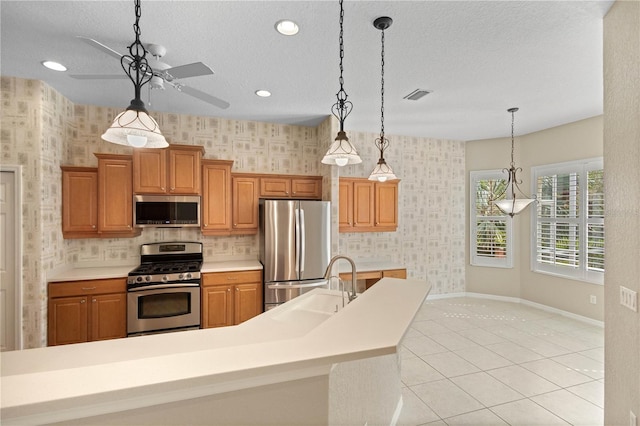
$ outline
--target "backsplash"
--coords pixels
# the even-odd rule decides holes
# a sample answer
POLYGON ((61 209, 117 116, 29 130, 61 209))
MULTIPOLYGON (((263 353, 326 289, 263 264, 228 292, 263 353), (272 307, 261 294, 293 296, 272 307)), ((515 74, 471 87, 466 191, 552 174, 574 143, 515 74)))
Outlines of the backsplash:
MULTIPOLYGON (((23 327, 25 348, 46 346, 47 274, 68 266, 133 265, 139 263, 139 245, 149 242, 177 240, 203 241, 205 260, 258 259, 257 236, 205 237, 195 229, 147 229, 137 238, 63 240, 61 230, 61 178, 60 165, 97 166, 96 153, 131 153, 131 149, 102 141, 100 135, 120 110, 86 105, 75 105, 43 82, 2 76, 2 163, 23 165, 23 327)), ((429 280, 433 286, 432 294, 464 291, 464 221, 465 181, 464 142, 423 138, 389 136, 392 145, 384 155, 401 180, 399 187, 399 229, 393 233, 339 234, 336 225, 332 231, 332 253, 348 255, 358 259, 387 259, 406 265, 409 277, 429 280)), ((319 162, 335 135, 336 121, 330 117, 317 128, 152 112, 169 143, 200 145, 205 147, 205 158, 234 159, 233 171, 242 172, 323 175, 323 198, 333 200, 332 219, 337 224, 338 176, 368 176, 379 156, 373 142, 377 135, 358 132, 347 132, 363 158, 363 164, 341 168, 325 166, 319 162)))

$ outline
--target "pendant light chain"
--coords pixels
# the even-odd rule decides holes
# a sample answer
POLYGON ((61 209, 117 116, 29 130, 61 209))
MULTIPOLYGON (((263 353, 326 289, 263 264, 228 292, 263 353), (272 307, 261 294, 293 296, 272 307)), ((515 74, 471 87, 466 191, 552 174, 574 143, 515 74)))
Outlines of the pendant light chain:
POLYGON ((344 122, 346 118, 350 113, 352 109, 352 103, 346 99, 349 97, 344 89, 344 79, 343 75, 344 69, 343 63, 344 55, 344 15, 343 0, 340 0, 340 11, 339 24, 340 28, 339 35, 339 67, 340 73, 339 80, 340 88, 336 96, 338 101, 333 105, 332 110, 333 115, 339 120, 340 126, 340 131, 344 132, 344 122))
MULTIPOLYGON (((135 100, 140 100, 141 96, 141 89, 143 85, 149 82, 153 75, 150 71, 150 67, 146 58, 146 50, 140 40, 141 30, 140 31, 139 21, 141 17, 141 7, 140 0, 135 0, 135 12, 136 18, 133 27, 135 35, 135 40, 128 48, 130 54, 121 56, 121 65, 127 75, 134 84, 135 94, 135 100)), ((145 104, 140 101, 141 106, 145 104)))
POLYGON ((511 132, 511 167, 513 168, 515 164, 514 159, 514 117, 515 113, 517 110, 517 108, 511 108, 510 111, 512 115, 511 132))
POLYGON ((384 67, 385 63, 384 58, 384 43, 385 39, 384 28, 381 32, 381 46, 382 44, 381 53, 381 110, 380 108, 381 114, 381 142, 383 145, 385 140, 384 135, 384 67))

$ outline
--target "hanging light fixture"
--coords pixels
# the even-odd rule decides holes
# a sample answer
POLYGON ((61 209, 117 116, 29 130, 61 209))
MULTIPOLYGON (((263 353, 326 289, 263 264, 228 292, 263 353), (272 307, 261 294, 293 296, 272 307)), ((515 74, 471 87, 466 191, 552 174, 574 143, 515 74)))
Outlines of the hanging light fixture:
POLYGON ((340 31, 339 35, 340 57, 339 67, 340 69, 340 78, 339 76, 340 89, 336 95, 337 101, 332 107, 332 114, 339 120, 340 128, 335 140, 326 153, 321 162, 325 164, 341 166, 349 164, 357 164, 362 162, 355 148, 349 141, 344 130, 344 122, 346 118, 352 110, 352 103, 346 99, 349 97, 344 89, 343 68, 344 47, 343 46, 343 23, 344 17, 343 0, 340 0, 340 31))
POLYGON ((141 14, 140 0, 134 0, 136 18, 134 26, 135 40, 128 48, 130 54, 121 56, 121 66, 134 85, 135 98, 131 102, 128 108, 117 116, 111 125, 101 137, 106 141, 117 144, 136 147, 157 148, 163 148, 169 145, 160 130, 156 121, 147 113, 140 95, 142 86, 150 81, 153 76, 152 70, 146 59, 146 50, 140 41, 140 31, 139 22, 141 14))
POLYGON ((525 209, 530 204, 535 201, 535 198, 530 198, 520 189, 519 185, 523 182, 517 179, 516 172, 521 172, 523 168, 516 168, 514 161, 514 115, 520 108, 511 108, 506 110, 512 114, 511 132, 511 161, 509 169, 504 169, 502 170, 508 174, 508 180, 504 192, 500 196, 504 195, 508 191, 510 191, 508 195, 511 198, 505 198, 494 202, 495 205, 504 213, 512 217, 525 209), (516 198, 516 189, 521 195, 525 198, 516 198))
POLYGON ((381 30, 381 110, 381 126, 380 137, 375 139, 375 143, 380 153, 380 157, 377 164, 371 173, 368 179, 383 182, 397 178, 392 169, 386 162, 384 158, 384 151, 389 145, 389 140, 385 137, 384 128, 384 44, 385 38, 384 31, 389 28, 393 21, 390 17, 380 17, 374 20, 373 24, 376 29, 381 30))

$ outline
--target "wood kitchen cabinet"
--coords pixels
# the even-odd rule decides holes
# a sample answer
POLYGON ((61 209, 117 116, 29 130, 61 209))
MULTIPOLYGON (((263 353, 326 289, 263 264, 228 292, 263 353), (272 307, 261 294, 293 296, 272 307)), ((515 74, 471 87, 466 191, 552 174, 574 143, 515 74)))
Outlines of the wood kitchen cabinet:
POLYGON ((131 237, 140 235, 142 229, 133 227, 132 164, 131 156, 127 155, 107 154, 94 154, 98 159, 98 233, 100 237, 131 237))
POLYGON ((315 199, 320 200, 322 197, 322 176, 304 176, 271 175, 260 177, 260 198, 285 198, 308 199, 315 199))
POLYGON ((341 178, 339 185, 339 232, 388 232, 396 230, 398 222, 397 218, 398 188, 398 180, 387 182, 370 181, 365 178, 341 178))
POLYGON ((255 234, 258 230, 258 191, 259 179, 255 177, 236 174, 232 176, 232 232, 235 234, 255 234))
POLYGON ((201 230, 203 235, 229 235, 232 229, 232 194, 231 171, 233 161, 217 160, 202 160, 202 219, 201 230))
POLYGON ((97 236, 98 228, 98 172, 97 168, 62 166, 62 226, 63 238, 88 238, 97 236))
POLYGON ((48 346, 50 346, 127 337, 126 323, 127 307, 126 278, 48 283, 48 346))
POLYGON ((225 272, 207 273, 202 274, 202 315, 201 328, 208 328, 235 325, 239 324, 261 313, 263 309, 262 290, 262 271, 225 272))
POLYGON ((188 195, 199 195, 201 191, 201 162, 204 151, 203 146, 185 145, 172 145, 167 148, 161 149, 135 149, 133 156, 133 168, 134 172, 133 179, 134 193, 139 194, 165 194, 188 195))

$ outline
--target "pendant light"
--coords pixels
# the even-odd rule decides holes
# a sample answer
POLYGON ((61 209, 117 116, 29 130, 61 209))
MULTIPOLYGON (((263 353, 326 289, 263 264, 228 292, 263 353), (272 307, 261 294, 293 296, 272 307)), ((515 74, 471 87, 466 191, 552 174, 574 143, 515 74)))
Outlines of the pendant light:
POLYGON ((134 26, 135 40, 128 48, 130 54, 121 56, 121 66, 134 85, 134 98, 127 109, 116 117, 111 125, 101 137, 108 142, 135 147, 156 148, 163 148, 169 145, 160 130, 156 121, 147 113, 140 95, 142 86, 150 81, 153 76, 152 70, 146 58, 146 50, 140 41, 140 31, 139 22, 141 14, 140 0, 134 0, 136 18, 134 26))
POLYGON ((504 195, 510 189, 509 195, 510 197, 493 202, 502 212, 512 217, 525 209, 530 204, 535 201, 535 198, 530 198, 526 196, 519 186, 523 181, 517 179, 516 172, 521 172, 523 168, 516 168, 514 161, 514 115, 520 108, 511 108, 507 110, 512 115, 511 132, 511 159, 510 168, 502 170, 508 174, 508 180, 504 192, 500 196, 504 195), (520 194, 524 196, 524 198, 516 198, 516 189, 520 194))
POLYGON ((375 143, 380 153, 380 157, 377 164, 371 173, 368 179, 383 182, 397 178, 392 169, 386 162, 384 158, 384 151, 389 145, 389 140, 385 137, 384 128, 384 46, 385 36, 384 31, 389 28, 393 21, 390 17, 380 17, 373 21, 374 28, 381 30, 381 110, 381 126, 380 137, 375 140, 375 143))
POLYGON ((325 164, 341 166, 349 164, 357 164, 362 162, 355 148, 349 141, 344 130, 344 122, 346 118, 352 110, 352 103, 346 99, 349 97, 344 89, 343 68, 344 49, 343 44, 343 35, 344 31, 343 26, 344 15, 343 0, 340 0, 340 17, 339 21, 340 25, 339 41, 340 51, 340 60, 339 64, 340 74, 339 81, 340 85, 340 89, 336 95, 337 101, 332 107, 332 114, 339 120, 340 126, 338 134, 323 158, 321 162, 325 164))

